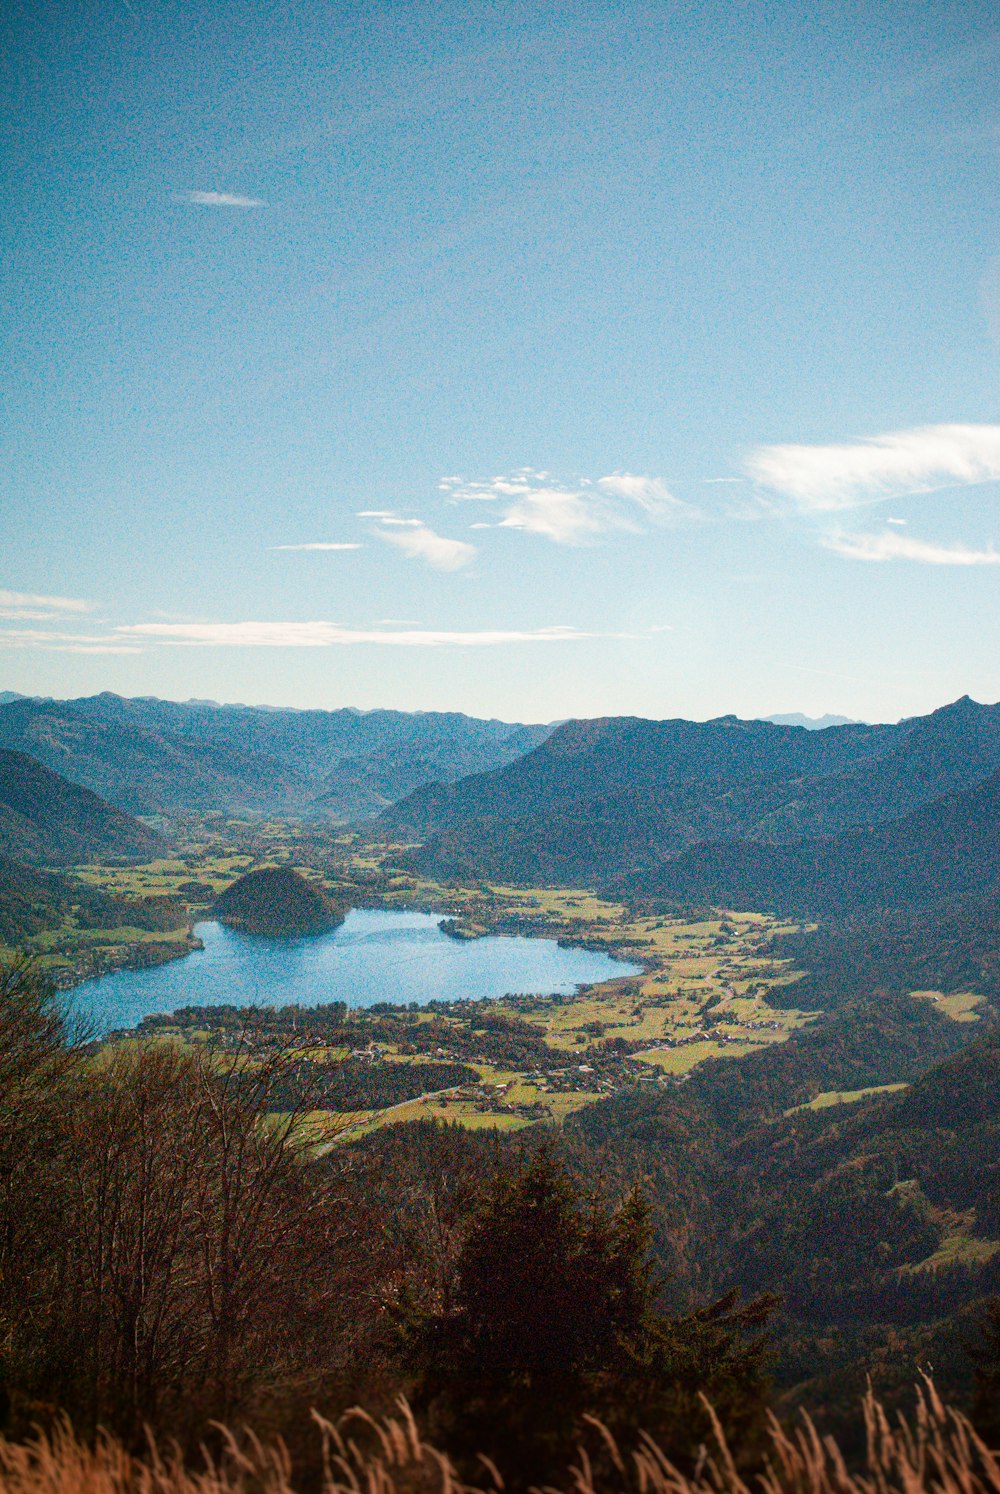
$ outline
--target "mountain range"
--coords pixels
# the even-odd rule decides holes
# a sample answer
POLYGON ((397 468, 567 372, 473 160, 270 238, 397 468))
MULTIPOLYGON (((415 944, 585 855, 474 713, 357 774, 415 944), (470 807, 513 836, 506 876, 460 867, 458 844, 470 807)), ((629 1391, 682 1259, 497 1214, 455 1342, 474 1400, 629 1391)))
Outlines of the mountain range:
POLYGON ((455 713, 409 713, 385 710, 304 711, 119 697, 106 693, 70 701, 14 698, 0 704, 0 746, 23 752, 62 776, 93 791, 132 814, 163 815, 211 810, 315 817, 339 822, 366 817, 421 785, 500 767, 539 744, 551 728, 482 720, 455 713))
POLYGON ((387 836, 422 842, 407 861, 428 876, 584 884, 807 914, 831 907, 843 912, 876 903, 910 906, 985 889, 996 881, 997 774, 1000 770, 1000 706, 980 705, 966 697, 931 714, 890 725, 851 724, 817 731, 729 717, 703 723, 616 718, 563 724, 526 756, 502 769, 448 785, 423 788, 383 813, 377 823, 387 836))
POLYGON ((796 725, 805 727, 812 730, 822 730, 832 726, 855 724, 854 718, 850 718, 826 712, 822 717, 811 717, 799 712, 785 714, 775 714, 763 719, 779 725, 796 725))
POLYGON ((154 856, 161 843, 134 815, 165 816, 210 810, 361 823, 378 839, 408 843, 404 864, 436 879, 483 879, 596 886, 615 895, 759 908, 800 917, 855 916, 874 908, 920 908, 1000 890, 1000 708, 963 698, 925 716, 890 724, 845 723, 820 729, 728 716, 705 722, 617 717, 528 726, 440 713, 304 711, 103 696, 64 702, 17 698, 0 705, 0 843, 5 854, 37 864, 69 865, 84 859, 154 856))

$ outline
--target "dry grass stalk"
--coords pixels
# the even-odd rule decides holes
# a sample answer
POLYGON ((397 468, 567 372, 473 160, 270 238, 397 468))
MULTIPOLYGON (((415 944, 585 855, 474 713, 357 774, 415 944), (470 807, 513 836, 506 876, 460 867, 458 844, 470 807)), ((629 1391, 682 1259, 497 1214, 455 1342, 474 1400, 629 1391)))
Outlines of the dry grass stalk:
MULTIPOLYGON (((929 1380, 920 1388, 914 1417, 892 1421, 870 1391, 862 1405, 868 1442, 865 1467, 850 1471, 833 1439, 821 1436, 808 1416, 790 1431, 771 1418, 763 1473, 742 1474, 713 1415, 713 1447, 705 1448, 693 1475, 680 1471, 653 1440, 644 1434, 631 1454, 625 1454, 605 1427, 592 1420, 598 1441, 599 1463, 583 1447, 562 1491, 545 1489, 544 1494, 1000 1494, 1000 1462, 977 1435, 965 1416, 943 1404, 929 1380)), ((92 1446, 80 1441, 65 1422, 25 1443, 0 1442, 0 1494, 296 1494, 290 1459, 282 1442, 266 1446, 249 1432, 241 1438, 223 1430, 222 1451, 213 1457, 205 1450, 201 1469, 186 1467, 177 1451, 152 1448, 146 1459, 131 1457, 112 1436, 100 1436, 92 1446)), ((316 1416, 323 1447, 321 1494, 498 1494, 504 1484, 495 1467, 483 1458, 485 1491, 462 1483, 448 1457, 422 1439, 409 1407, 401 1400, 397 1416, 376 1419, 357 1409, 335 1424, 316 1416)))

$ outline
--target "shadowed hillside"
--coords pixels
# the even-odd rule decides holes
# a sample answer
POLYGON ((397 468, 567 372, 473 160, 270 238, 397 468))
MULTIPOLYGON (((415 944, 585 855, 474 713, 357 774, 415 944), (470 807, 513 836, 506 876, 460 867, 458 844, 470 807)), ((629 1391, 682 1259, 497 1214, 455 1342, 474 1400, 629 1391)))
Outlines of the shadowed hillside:
POLYGON ((986 895, 1000 888, 1000 773, 978 787, 942 797, 888 825, 782 846, 751 843, 723 843, 699 847, 662 866, 655 880, 656 889, 668 896, 712 902, 731 907, 772 909, 795 915, 828 917, 867 911, 871 908, 925 907, 956 898, 986 895))
POLYGON ((29 862, 57 865, 112 859, 150 860, 163 851, 165 843, 158 834, 88 790, 70 782, 23 753, 0 749, 0 841, 8 855, 29 862))
MULTIPOLYGON (((851 830, 884 826, 927 808, 927 834, 941 838, 960 831, 961 808, 948 809, 949 797, 984 784, 1000 769, 1000 707, 979 705, 966 698, 929 715, 890 726, 847 725, 818 732, 730 718, 704 723, 615 720, 566 723, 531 754, 504 769, 447 786, 425 788, 386 812, 378 823, 388 833, 426 841, 409 859, 421 872, 442 877, 490 877, 516 881, 658 886, 686 897, 715 897, 751 907, 774 904, 773 887, 784 893, 796 878, 778 870, 801 859, 802 880, 808 874, 813 842, 818 866, 824 865, 823 842, 851 830)), ((921 898, 919 875, 886 891, 888 897, 921 898)), ((956 869, 951 892, 965 886, 956 869)), ((872 834, 872 856, 878 857, 878 838, 872 834)))
POLYGON ((172 898, 155 896, 133 899, 116 897, 72 875, 28 867, 0 855, 0 943, 12 947, 22 946, 35 935, 58 928, 68 919, 77 930, 129 927, 149 931, 178 929, 185 923, 186 911, 183 904, 172 898))

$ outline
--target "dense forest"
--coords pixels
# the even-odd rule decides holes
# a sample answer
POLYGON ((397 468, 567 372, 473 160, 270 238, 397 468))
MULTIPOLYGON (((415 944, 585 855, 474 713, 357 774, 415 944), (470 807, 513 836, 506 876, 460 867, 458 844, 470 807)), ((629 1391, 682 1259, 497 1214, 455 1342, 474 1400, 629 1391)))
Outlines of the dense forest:
POLYGON ((221 922, 249 933, 273 936, 286 936, 313 933, 329 928, 343 920, 344 912, 330 897, 324 888, 315 884, 290 867, 262 867, 249 872, 233 881, 214 902, 212 911, 221 922))

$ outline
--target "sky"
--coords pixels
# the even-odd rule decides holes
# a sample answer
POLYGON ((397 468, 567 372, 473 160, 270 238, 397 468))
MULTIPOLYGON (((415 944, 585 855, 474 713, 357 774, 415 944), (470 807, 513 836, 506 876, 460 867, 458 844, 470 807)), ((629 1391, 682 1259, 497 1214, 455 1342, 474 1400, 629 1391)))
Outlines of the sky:
POLYGON ((993 0, 864 3, 402 0, 396 4, 195 0, 7 0, 0 72, 0 688, 65 698, 99 692, 301 706, 452 710, 526 721, 615 714, 697 718, 799 711, 885 721, 925 712, 959 696, 1000 698, 1000 20, 993 0))

